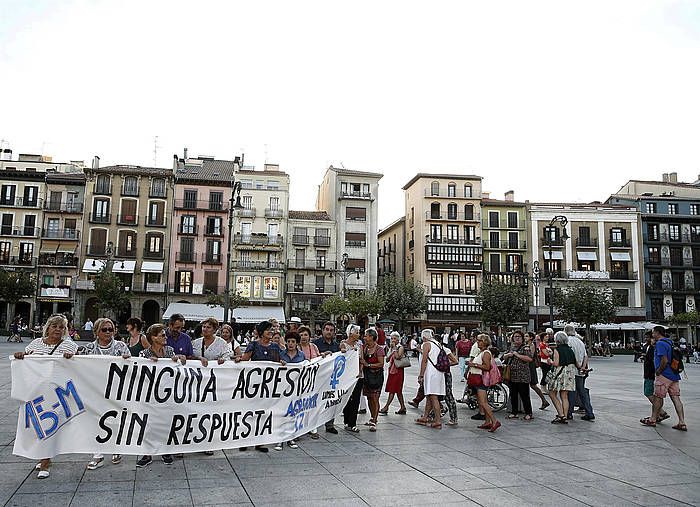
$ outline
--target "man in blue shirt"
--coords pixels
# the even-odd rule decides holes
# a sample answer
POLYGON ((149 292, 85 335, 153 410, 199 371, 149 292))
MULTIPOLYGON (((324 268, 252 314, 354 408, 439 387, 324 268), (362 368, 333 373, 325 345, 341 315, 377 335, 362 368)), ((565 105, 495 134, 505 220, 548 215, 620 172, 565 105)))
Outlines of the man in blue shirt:
POLYGON ((185 324, 185 317, 181 314, 176 313, 171 315, 168 328, 166 331, 167 345, 173 348, 176 354, 185 356, 188 359, 194 359, 194 355, 192 345, 192 340, 186 333, 182 332, 185 324))
POLYGON ((667 337, 665 328, 661 326, 656 326, 653 330, 653 336, 656 342, 654 356, 655 375, 654 386, 654 399, 651 419, 642 420, 642 424, 649 426, 655 426, 660 414, 664 398, 669 395, 673 404, 678 417, 678 424, 672 428, 681 431, 687 431, 687 427, 684 420, 684 409, 680 397, 680 375, 671 368, 673 345, 672 341, 667 337))
MULTIPOLYGON (((340 346, 338 342, 335 338, 335 324, 329 321, 324 324, 322 330, 322 337, 314 341, 314 343, 317 347, 320 353, 329 352, 334 353, 340 351, 340 346)), ((327 433, 338 434, 338 430, 334 426, 334 418, 324 424, 327 433)))

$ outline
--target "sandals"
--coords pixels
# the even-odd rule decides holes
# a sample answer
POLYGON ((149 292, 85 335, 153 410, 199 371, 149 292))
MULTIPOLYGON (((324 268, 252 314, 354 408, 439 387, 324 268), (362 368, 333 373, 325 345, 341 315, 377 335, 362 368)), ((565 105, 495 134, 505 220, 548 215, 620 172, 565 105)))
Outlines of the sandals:
POLYGON ((117 464, 119 464, 122 460, 122 455, 120 454, 113 454, 111 460, 112 463, 116 465, 117 464))
POLYGON ((430 423, 427 419, 423 418, 419 418, 415 420, 415 423, 419 425, 426 425, 430 423))
POLYGON ((386 416, 388 415, 388 410, 386 411, 380 410, 378 413, 379 415, 386 416))
POLYGON ((501 425, 500 421, 496 421, 496 423, 488 429, 489 432, 494 433, 501 425))
MULTIPOLYGON (((353 426, 345 425, 344 428, 347 431, 355 433, 359 433, 360 431, 360 430, 357 426, 353 426)), ((313 436, 312 437, 313 439, 313 436)))
POLYGON ((525 415, 523 419, 525 421, 531 421, 535 418, 532 415, 528 414, 529 415, 525 415))
POLYGON ((656 422, 659 423, 665 420, 670 418, 671 416, 668 414, 663 414, 665 415, 661 415, 657 418, 656 422))
POLYGON ((94 459, 88 462, 87 467, 88 470, 94 470, 103 466, 104 464, 104 458, 97 458, 99 459, 94 459))
POLYGON ((491 428, 491 424, 487 423, 485 423, 477 427, 479 429, 489 429, 491 428))
POLYGON ((552 424, 568 424, 568 422, 565 416, 563 416, 557 415, 554 420, 551 421, 552 424))
POLYGON ((507 416, 507 419, 519 419, 519 416, 516 414, 515 414, 512 413, 507 416))
POLYGON ((395 414, 402 415, 406 415, 407 413, 406 409, 401 409, 397 411, 396 410, 395 414))
POLYGON ((429 426, 432 428, 436 429, 440 429, 442 428, 442 424, 441 422, 437 422, 435 423, 431 423, 429 426))
POLYGON ((640 423, 645 426, 652 427, 656 427, 656 422, 650 419, 652 418, 649 417, 645 417, 647 418, 640 419, 640 423))
POLYGON ((450 426, 456 426, 458 425, 458 421, 452 421, 452 420, 446 423, 446 424, 450 426))
POLYGON ((542 410, 544 410, 548 408, 550 405, 550 403, 546 401, 545 400, 539 409, 542 410))
POLYGON ((686 424, 680 424, 680 423, 671 427, 673 429, 681 431, 687 431, 687 427, 686 424))
POLYGON ((371 432, 375 432, 377 431, 376 424, 375 422, 370 421, 369 426, 369 431, 371 432))
POLYGON ((39 479, 45 479, 49 477, 50 475, 50 473, 48 469, 46 470, 39 470, 37 477, 39 479))

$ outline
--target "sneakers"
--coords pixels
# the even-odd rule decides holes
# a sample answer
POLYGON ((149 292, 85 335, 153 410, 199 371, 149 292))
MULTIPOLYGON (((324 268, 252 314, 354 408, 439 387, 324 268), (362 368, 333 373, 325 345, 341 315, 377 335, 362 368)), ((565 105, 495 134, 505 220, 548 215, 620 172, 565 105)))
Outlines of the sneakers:
POLYGON ((151 464, 152 462, 152 457, 148 455, 144 455, 146 456, 143 456, 137 461, 136 466, 139 468, 146 467, 146 466, 151 464))
POLYGON ((332 427, 327 427, 326 430, 327 433, 336 434, 336 435, 338 434, 338 430, 334 427, 330 426, 332 427))
POLYGON ((478 413, 477 413, 472 416, 471 417, 472 420, 485 420, 485 415, 478 413))
POLYGON ((282 451, 283 449, 283 443, 277 443, 274 448, 274 450, 278 451, 282 451))
POLYGON ((214 455, 214 451, 204 451, 204 454, 207 456, 212 456, 214 455))
POLYGON ((288 447, 292 449, 297 449, 298 447, 298 446, 295 440, 294 441, 293 439, 288 442, 288 447))
POLYGON ((87 464, 87 469, 90 470, 94 470, 99 468, 103 466, 104 464, 104 458, 100 457, 92 460, 87 464))
POLYGON ((113 454, 112 457, 111 462, 116 465, 120 463, 122 459, 122 455, 120 454, 113 454))
POLYGON ((318 432, 312 432, 314 433, 310 433, 310 438, 316 440, 320 438, 320 434, 319 436, 318 432))
POLYGON ((161 459, 165 465, 172 465, 174 460, 172 455, 166 454, 168 455, 162 455, 161 459))
POLYGON ((591 416, 585 415, 581 417, 582 420, 589 421, 593 421, 595 420, 595 416, 591 416))
POLYGON ((256 446, 255 449, 260 452, 264 453, 268 453, 269 451, 270 450, 266 447, 262 446, 256 446))

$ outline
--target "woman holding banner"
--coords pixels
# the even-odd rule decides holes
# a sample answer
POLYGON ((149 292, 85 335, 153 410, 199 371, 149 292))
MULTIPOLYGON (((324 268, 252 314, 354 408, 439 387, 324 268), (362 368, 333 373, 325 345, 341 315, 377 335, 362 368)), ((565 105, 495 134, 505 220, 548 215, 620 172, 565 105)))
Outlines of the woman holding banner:
POLYGON ((225 360, 230 358, 230 353, 229 344, 222 338, 215 334, 219 327, 219 323, 217 319, 213 318, 207 318, 201 322, 201 328, 202 336, 192 342, 194 357, 200 359, 203 366, 207 366, 209 360, 216 361, 220 364, 223 364, 225 360))
POLYGON ((375 432, 378 420, 379 406, 379 399, 384 381, 384 348, 377 343, 377 333, 376 329, 370 328, 365 331, 364 337, 365 341, 360 360, 364 372, 363 393, 367 398, 371 417, 367 424, 371 432, 375 432))
MULTIPOLYGON (((360 362, 357 382, 353 391, 343 411, 344 423, 344 429, 354 433, 359 433, 360 430, 357 426, 357 420, 360 398, 362 394, 363 382, 363 369, 360 362)), ((362 352, 362 344, 360 340, 360 327, 355 324, 349 324, 346 329, 347 339, 341 342, 340 347, 341 352, 345 353, 350 350, 354 350, 361 354, 362 352)))
MULTIPOLYGON (((294 331, 288 331, 284 337, 286 341, 286 346, 285 350, 281 352, 280 357, 281 361, 285 364, 301 363, 305 361, 305 355, 298 347, 299 340, 300 338, 298 333, 294 331)), ((292 439, 287 442, 288 448, 297 449, 298 447, 296 440, 292 439)), ((278 442, 274 448, 277 451, 282 451, 284 446, 284 442, 278 442)))
MULTIPOLYGON (((124 342, 115 340, 115 336, 116 327, 111 319, 107 318, 98 318, 94 324, 93 331, 95 340, 78 349, 78 355, 93 355, 117 357, 128 359, 132 356, 128 345, 124 342)), ((87 465, 87 470, 94 470, 103 466, 104 462, 104 456, 100 453, 95 453, 87 465)), ((121 454, 113 454, 111 460, 114 465, 121 463, 122 458, 121 454)))
MULTIPOLYGON (((315 343, 311 342, 311 331, 309 327, 305 326, 300 326, 298 330, 299 336, 299 348, 304 355, 305 360, 312 360, 321 357, 325 357, 331 354, 331 353, 327 351, 322 354, 319 351, 315 343)), ((312 439, 319 439, 317 428, 313 428, 309 433, 312 439)))
MULTIPOLYGON (((69 359, 76 353, 78 347, 76 343, 69 339, 68 334, 68 322, 65 316, 60 314, 50 316, 43 328, 42 337, 31 341, 26 347, 24 352, 14 352, 14 358, 19 360, 23 359, 27 355, 55 355, 63 354, 64 358, 69 359)), ((38 471, 37 478, 42 479, 48 478, 50 474, 49 470, 51 463, 51 458, 43 458, 38 465, 34 469, 38 471)))
POLYGON ((228 345, 229 353, 229 357, 232 359, 236 357, 241 355, 241 351, 240 344, 234 336, 233 328, 228 324, 223 324, 220 329, 220 336, 228 345))

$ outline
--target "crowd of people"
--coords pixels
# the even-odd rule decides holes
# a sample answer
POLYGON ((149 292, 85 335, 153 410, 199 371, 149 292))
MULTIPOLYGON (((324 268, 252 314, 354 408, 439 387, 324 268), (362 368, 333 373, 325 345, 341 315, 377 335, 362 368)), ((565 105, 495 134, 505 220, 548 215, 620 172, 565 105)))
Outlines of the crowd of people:
MULTIPOLYGON (((449 427, 458 425, 457 403, 475 399, 479 410, 470 418, 481 423, 476 427, 494 433, 501 425, 489 401, 488 390, 503 385, 507 386, 510 402, 509 420, 532 421, 535 417, 531 397, 533 391, 539 399, 541 412, 553 405, 556 412, 551 424, 570 424, 577 406, 583 421, 595 421, 586 380, 590 371, 588 366, 589 354, 583 341, 570 324, 556 334, 551 328, 540 334, 516 330, 498 344, 489 334, 477 331, 438 335, 430 328, 410 337, 394 331, 387 338, 380 328, 370 327, 363 330, 353 323, 340 333, 333 322, 325 322, 317 335, 295 317, 285 327, 273 319, 261 322, 249 333, 244 334, 236 327, 208 317, 197 326, 198 337, 194 339, 184 331, 186 320, 181 314, 173 314, 167 324, 153 324, 146 329, 140 318, 130 318, 126 324, 127 336, 118 340, 116 324, 110 318, 100 318, 90 325, 94 339, 81 346, 70 337, 68 321, 64 315, 52 315, 43 327, 42 335, 29 343, 24 352, 14 353, 17 360, 29 355, 61 355, 68 360, 75 355, 95 355, 181 362, 199 361, 203 367, 228 361, 272 361, 282 365, 313 361, 337 352, 357 351, 359 358, 356 384, 343 410, 343 429, 351 433, 360 433, 359 415, 368 412, 369 418, 364 424, 370 432, 376 432, 382 416, 387 416, 394 400, 398 400, 397 415, 407 415, 407 404, 417 409, 425 401, 422 413, 414 423, 434 429, 441 429, 446 414, 449 427), (405 369, 411 365, 411 357, 418 358, 417 394, 406 403, 404 396, 405 369), (453 372, 459 374, 466 387, 459 399, 455 398, 453 372), (384 404, 379 403, 383 391, 387 394, 384 404)), ((674 429, 687 431, 680 399, 679 374, 674 345, 665 335, 665 329, 659 326, 648 334, 644 352, 644 393, 652 404, 651 415, 639 421, 646 426, 653 426, 671 417, 663 409, 663 399, 669 395, 679 419, 674 429)), ((99 469, 106 462, 103 454, 95 453, 87 463, 87 470, 99 469)), ((39 479, 49 477, 50 461, 47 457, 36 465, 39 479)), ((272 446, 277 451, 299 448, 295 438, 272 446)), ((138 458, 137 467, 147 467, 154 459, 145 455, 138 458)), ((333 418, 323 426, 327 433, 338 434, 333 418)), ((319 439, 318 428, 309 428, 307 435, 312 439, 319 439)), ((168 466, 176 456, 165 454, 159 457, 168 466)), ((123 456, 113 453, 111 463, 119 464, 123 456)), ((256 451, 268 453, 269 446, 257 445, 256 451)))

